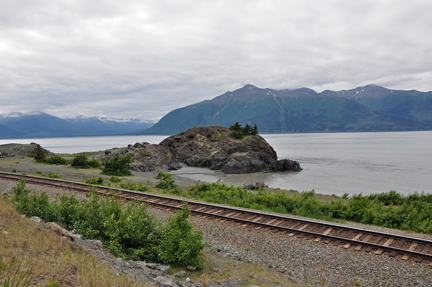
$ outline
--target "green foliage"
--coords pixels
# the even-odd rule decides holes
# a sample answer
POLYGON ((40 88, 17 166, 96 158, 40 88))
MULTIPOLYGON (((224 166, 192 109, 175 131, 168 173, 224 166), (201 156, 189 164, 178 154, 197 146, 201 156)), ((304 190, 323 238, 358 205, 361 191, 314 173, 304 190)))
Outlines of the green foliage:
POLYGON ((341 198, 330 202, 323 202, 315 197, 315 191, 304 191, 299 195, 290 196, 285 193, 272 193, 261 188, 257 193, 250 192, 239 187, 216 183, 197 183, 182 191, 166 189, 166 193, 177 194, 187 197, 214 203, 220 203, 235 206, 282 213, 287 213, 327 220, 346 220, 350 221, 418 232, 432 234, 432 194, 416 193, 406 196, 400 194, 394 191, 378 194, 372 194, 368 196, 355 195, 348 199, 341 198))
POLYGON ((35 173, 43 176, 45 174, 41 171, 35 171, 37 172, 35 173))
POLYGON ((140 182, 122 182, 119 184, 120 188, 121 188, 129 190, 140 191, 150 191, 151 189, 151 187, 140 182))
POLYGON ((115 183, 122 182, 122 179, 120 177, 114 176, 110 176, 112 177, 108 180, 111 182, 115 183))
POLYGON ((256 123, 252 128, 248 123, 243 129, 242 125, 237 122, 233 125, 231 125, 229 129, 232 131, 231 136, 238 139, 242 139, 246 136, 254 135, 258 134, 258 129, 256 123))
POLYGON ((83 168, 88 168, 88 157, 83 153, 81 154, 77 154, 72 161, 71 165, 72 167, 83 168))
POLYGON ((147 212, 146 205, 134 202, 128 204, 118 200, 113 196, 99 196, 93 188, 84 200, 80 201, 74 196, 61 195, 58 201, 51 201, 45 192, 39 195, 31 195, 30 190, 26 188, 26 181, 22 180, 13 189, 15 193, 13 199, 19 211, 29 216, 38 216, 48 221, 54 221, 62 223, 69 229, 74 229, 86 239, 99 239, 108 250, 116 256, 129 260, 138 260, 150 262, 162 262, 179 265, 192 264, 197 267, 203 267, 202 256, 201 252, 203 248, 202 239, 203 235, 202 231, 192 229, 192 224, 187 221, 190 212, 186 204, 180 213, 170 218, 168 224, 164 227, 154 217, 147 212))
POLYGON ((41 161, 45 159, 46 157, 46 153, 44 149, 38 144, 34 150, 33 152, 34 156, 34 159, 38 161, 41 161))
POLYGON ((7 262, 2 255, 0 258, 0 271, 1 277, 5 276, 3 287, 20 287, 29 286, 32 282, 32 278, 31 274, 33 269, 27 269, 24 273, 21 269, 21 262, 15 258, 11 258, 7 262))
POLYGON ((98 178, 94 177, 96 178, 91 178, 86 180, 85 182, 92 185, 103 185, 104 183, 104 179, 101 177, 96 177, 98 178))
POLYGON ((49 158, 45 158, 42 162, 50 164, 67 164, 67 160, 60 156, 61 155, 54 154, 49 158))
POLYGON ((11 171, 12 173, 16 173, 18 171, 16 169, 12 169, 11 171))
POLYGON ((130 165, 133 161, 131 155, 123 155, 121 156, 117 156, 106 162, 102 172, 102 174, 118 176, 131 176, 132 174, 130 170, 131 166, 130 165))
POLYGON ((71 165, 72 167, 81 168, 102 168, 102 166, 101 164, 97 159, 89 160, 86 154, 84 153, 83 153, 81 154, 76 155, 72 161, 71 165))
POLYGON ((47 287, 56 287, 60 286, 60 284, 57 279, 51 282, 47 283, 47 287))
POLYGON ((49 172, 47 175, 48 178, 55 178, 60 179, 61 177, 61 176, 54 172, 49 172))
POLYGON ((93 160, 89 160, 88 162, 88 166, 93 168, 97 168, 101 169, 102 167, 101 163, 98 160, 94 159, 93 160))
POLYGON ((170 217, 166 227, 164 228, 162 233, 159 251, 159 255, 162 261, 169 264, 191 265, 198 268, 202 268, 204 264, 202 253, 204 246, 202 242, 203 234, 201 230, 193 230, 193 224, 188 221, 188 218, 190 214, 190 210, 188 208, 187 203, 183 203, 183 209, 175 215, 170 217))
POLYGON ((175 183, 175 181, 173 177, 170 173, 160 172, 159 172, 155 179, 160 179, 160 182, 155 186, 158 188, 171 190, 172 189, 177 189, 178 187, 175 183))

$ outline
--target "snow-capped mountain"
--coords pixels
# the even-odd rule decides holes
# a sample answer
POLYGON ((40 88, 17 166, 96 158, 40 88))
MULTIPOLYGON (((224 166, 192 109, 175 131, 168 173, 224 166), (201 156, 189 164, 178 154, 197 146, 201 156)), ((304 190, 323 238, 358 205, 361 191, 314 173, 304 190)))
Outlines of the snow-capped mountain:
POLYGON ((22 138, 57 137, 80 136, 115 135, 128 133, 132 131, 145 129, 151 127, 154 123, 144 122, 134 119, 117 119, 105 117, 89 117, 79 116, 72 119, 62 119, 42 112, 24 113, 16 113, 0 115, 0 138, 22 138))

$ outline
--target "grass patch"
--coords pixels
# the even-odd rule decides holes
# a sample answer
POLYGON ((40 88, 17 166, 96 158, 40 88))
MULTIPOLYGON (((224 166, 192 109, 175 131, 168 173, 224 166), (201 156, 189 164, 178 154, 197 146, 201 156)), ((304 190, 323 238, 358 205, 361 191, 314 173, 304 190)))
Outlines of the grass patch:
POLYGON ((9 286, 29 286, 24 284, 29 279, 32 286, 151 286, 147 284, 133 282, 131 278, 124 275, 117 276, 95 256, 79 249, 73 249, 57 235, 51 232, 41 229, 28 219, 22 217, 11 202, 0 198, 0 286, 7 286, 7 279, 9 286), (15 285, 21 277, 20 285, 15 285))

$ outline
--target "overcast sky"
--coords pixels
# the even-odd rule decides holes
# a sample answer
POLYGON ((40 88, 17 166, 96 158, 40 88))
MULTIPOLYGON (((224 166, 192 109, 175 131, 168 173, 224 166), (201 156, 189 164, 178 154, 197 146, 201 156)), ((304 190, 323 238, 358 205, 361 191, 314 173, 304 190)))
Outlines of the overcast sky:
POLYGON ((111 0, 2 0, 0 6, 0 113, 41 111, 64 118, 79 115, 97 115, 148 120, 158 120, 171 110, 214 97, 250 83, 262 88, 278 89, 308 87, 317 91, 349 89, 373 83, 393 89, 414 89, 422 91, 432 91, 432 0, 374 0, 340 1, 326 0, 280 1, 228 0, 207 1, 179 0, 171 1, 111 0))

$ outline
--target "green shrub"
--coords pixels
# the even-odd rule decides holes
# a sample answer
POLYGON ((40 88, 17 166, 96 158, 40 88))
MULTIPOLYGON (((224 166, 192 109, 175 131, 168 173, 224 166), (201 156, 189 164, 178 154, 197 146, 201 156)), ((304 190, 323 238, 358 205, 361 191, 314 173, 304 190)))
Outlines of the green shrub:
POLYGON ((42 162, 50 164, 67 164, 67 160, 60 156, 61 155, 54 154, 49 158, 45 158, 42 162))
POLYGON ((147 191, 151 190, 151 187, 140 182, 122 182, 119 184, 120 188, 121 188, 129 190, 140 191, 147 191))
POLYGON ((133 161, 131 155, 124 155, 120 156, 117 156, 106 162, 102 172, 102 174, 108 175, 121 176, 131 176, 132 174, 130 170, 131 166, 130 165, 133 161))
POLYGON ((61 176, 54 172, 51 172, 47 174, 47 177, 52 178, 61 178, 61 176))
POLYGON ((88 157, 83 153, 81 154, 76 155, 72 161, 71 165, 72 167, 83 168, 88 168, 88 157))
POLYGON ((43 176, 45 174, 41 171, 35 171, 37 172, 35 173, 43 176))
POLYGON ((190 214, 190 210, 188 208, 187 203, 183 203, 183 207, 182 210, 173 216, 171 216, 165 228, 163 229, 160 241, 159 255, 162 261, 168 264, 191 265, 201 269, 204 264, 202 253, 204 246, 202 242, 203 235, 202 231, 193 229, 193 224, 188 221, 188 218, 190 214))
POLYGON ((115 183, 122 182, 122 179, 119 177, 115 176, 111 176, 109 180, 111 182, 115 183))
POLYGON ((175 183, 175 181, 173 177, 170 173, 160 172, 159 172, 155 179, 160 179, 160 181, 156 186, 157 188, 166 189, 175 189, 178 187, 175 183))
POLYGON ((11 171, 12 173, 16 173, 18 171, 16 169, 12 169, 11 171))
POLYGON ((180 213, 170 219, 168 224, 164 227, 154 216, 148 213, 145 204, 134 202, 127 204, 123 201, 118 200, 113 196, 99 196, 92 187, 85 200, 80 201, 74 196, 61 195, 58 201, 51 201, 45 192, 38 195, 32 195, 30 190, 26 188, 26 181, 22 180, 13 188, 14 194, 13 200, 19 211, 29 216, 38 216, 48 221, 56 221, 62 223, 69 229, 74 229, 86 239, 97 239, 102 241, 104 247, 117 257, 121 257, 126 260, 137 260, 151 262, 163 262, 180 265, 191 264, 198 267, 203 265, 201 250, 203 249, 202 239, 203 235, 202 231, 192 229, 192 224, 187 221, 190 212, 185 205, 180 213))
POLYGON ((94 159, 93 160, 89 160, 88 162, 88 166, 93 168, 97 168, 101 169, 102 167, 101 163, 98 160, 94 159))
POLYGON ((95 178, 91 178, 86 180, 85 182, 92 185, 103 185, 104 183, 104 179, 101 177, 96 178, 95 176, 95 178))

